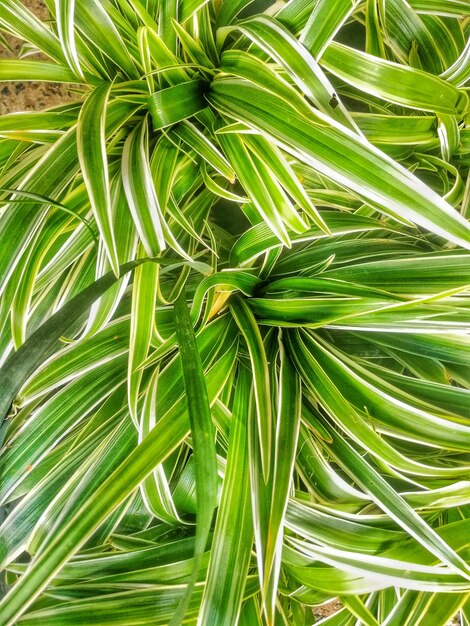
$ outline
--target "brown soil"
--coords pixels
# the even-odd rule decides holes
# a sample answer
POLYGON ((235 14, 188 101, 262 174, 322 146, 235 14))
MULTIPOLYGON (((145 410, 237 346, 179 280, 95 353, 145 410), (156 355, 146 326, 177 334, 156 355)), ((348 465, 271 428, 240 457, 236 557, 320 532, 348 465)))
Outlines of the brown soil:
POLYGON ((342 606, 338 600, 334 600, 324 605, 319 606, 314 608, 313 612, 316 618, 319 619, 329 616, 340 610, 342 606))
MULTIPOLYGON (((28 82, 1 82, 0 87, 0 115, 11 112, 30 110, 38 110, 57 105, 76 98, 70 93, 65 85, 54 83, 28 82)), ((7 37, 11 50, 0 46, 0 58, 15 58, 20 55, 22 42, 12 37, 7 37)), ((24 4, 41 19, 47 19, 47 10, 42 0, 24 0, 24 4)))

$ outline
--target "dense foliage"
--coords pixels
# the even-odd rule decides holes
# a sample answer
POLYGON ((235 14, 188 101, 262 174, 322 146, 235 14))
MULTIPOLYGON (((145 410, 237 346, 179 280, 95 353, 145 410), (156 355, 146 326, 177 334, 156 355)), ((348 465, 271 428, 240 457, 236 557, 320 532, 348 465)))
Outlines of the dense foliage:
POLYGON ((0 60, 0 80, 71 82, 77 101, 47 111, 12 114, 0 117, 0 287, 1 369, 0 562, 4 572, 0 624, 30 626, 179 624, 218 625, 311 625, 316 607, 338 596, 342 607, 320 622, 326 626, 442 626, 460 609, 463 624, 470 625, 470 542, 469 299, 470 111, 466 85, 470 77, 470 6, 467 0, 296 0, 285 2, 237 0, 46 0, 51 20, 42 24, 17 0, 1 0, 0 29, 25 41, 21 60, 0 60))

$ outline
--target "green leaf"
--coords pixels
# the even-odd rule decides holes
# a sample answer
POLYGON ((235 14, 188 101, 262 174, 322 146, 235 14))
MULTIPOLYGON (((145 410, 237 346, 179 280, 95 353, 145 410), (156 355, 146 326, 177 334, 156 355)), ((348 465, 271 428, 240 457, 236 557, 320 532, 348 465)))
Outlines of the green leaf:
MULTIPOLYGON (((263 221, 267 223, 272 231, 284 245, 290 246, 290 240, 276 201, 284 204, 284 199, 281 195, 278 187, 273 186, 267 170, 261 166, 257 167, 253 156, 249 153, 241 138, 235 135, 225 134, 220 136, 220 143, 233 166, 237 176, 251 200, 257 213, 263 221)), ((256 163, 260 166, 260 160, 256 163)))
POLYGON ((217 466, 214 433, 208 396, 202 364, 188 307, 186 303, 184 288, 180 295, 175 302, 175 323, 187 400, 188 411, 191 429, 196 477, 196 539, 193 574, 184 599, 178 608, 171 624, 179 624, 184 616, 187 604, 190 599, 210 531, 213 516, 217 501, 217 466))
POLYGON ((300 45, 290 33, 274 20, 266 16, 257 16, 237 24, 237 29, 250 38, 286 70, 298 87, 322 112, 348 127, 354 129, 354 124, 344 106, 338 98, 336 92, 315 60, 304 47, 300 45), (337 106, 331 106, 332 98, 336 98, 337 106))
POLYGON ((261 569, 264 583, 262 591, 265 597, 265 610, 268 621, 273 621, 281 567, 284 522, 291 485, 292 472, 295 461, 300 422, 301 406, 301 386, 300 379, 289 356, 285 352, 281 335, 279 339, 279 374, 276 387, 277 393, 277 412, 275 426, 275 446, 269 498, 270 506, 268 526, 266 530, 266 540, 264 562, 261 569))
POLYGON ((424 19, 420 18, 411 7, 400 0, 390 0, 386 6, 380 4, 381 18, 386 36, 393 48, 395 53, 402 61, 407 61, 410 57, 411 64, 428 71, 433 74, 442 70, 441 51, 431 33, 426 27, 424 19), (413 49, 415 53, 414 58, 412 53, 413 49))
POLYGON ((333 2, 326 0, 320 0, 315 6, 300 36, 299 40, 310 52, 315 59, 321 57, 324 51, 329 45, 333 38, 355 8, 357 4, 356 0, 334 0, 333 2))
POLYGON ((446 81, 459 87, 463 87, 470 77, 470 43, 468 40, 464 49, 458 59, 442 73, 441 77, 446 80, 446 81))
POLYGON ((101 236, 103 240, 111 267, 115 274, 119 276, 119 263, 115 237, 111 201, 108 160, 106 152, 106 114, 111 85, 104 83, 92 92, 81 109, 77 127, 77 143, 78 155, 85 183, 90 197, 90 201, 101 236))
POLYGON ((281 147, 339 183, 347 186, 359 195, 368 199, 383 210, 391 212, 431 230, 465 247, 470 248, 470 229, 461 216, 424 184, 383 154, 342 127, 327 123, 325 119, 319 118, 318 122, 307 120, 292 109, 286 119, 286 105, 275 97, 244 81, 232 79, 220 79, 212 83, 210 101, 219 106, 231 116, 270 136, 281 147), (387 187, 382 183, 386 177, 387 187))
POLYGON ((204 159, 209 164, 217 171, 231 182, 234 182, 235 175, 231 166, 215 144, 200 131, 195 125, 187 120, 173 129, 174 134, 181 139, 204 159))
POLYGON ((266 482, 269 475, 271 462, 272 420, 272 407, 267 358, 259 328, 254 317, 246 303, 242 299, 234 297, 230 301, 230 309, 246 342, 253 370, 257 419, 259 438, 261 464, 263 476, 266 482))
MULTIPOLYGON (((119 31, 110 16, 108 3, 95 0, 81 0, 76 4, 75 11, 75 18, 76 26, 87 39, 100 51, 113 62, 116 64, 118 71, 132 78, 139 79, 139 74, 129 52, 129 46, 126 45, 119 31)), ((115 19, 119 13, 112 14, 115 19)))
POLYGON ((44 53, 60 63, 64 61, 64 55, 62 50, 60 41, 54 33, 18 0, 5 0, 0 7, 0 25, 7 31, 19 38, 29 41, 44 53))
POLYGON ((249 567, 253 538, 250 500, 248 454, 248 409, 250 389, 249 372, 244 368, 239 368, 233 410, 230 423, 230 436, 225 474, 214 534, 205 590, 198 619, 199 624, 220 622, 229 624, 236 622, 240 614, 244 589, 249 567))
POLYGON ((436 137, 437 132, 436 119, 434 116, 414 116, 376 114, 364 113, 355 113, 353 116, 355 121, 368 140, 373 143, 388 144, 419 144, 433 141, 436 137))
MULTIPOLYGON (((342 465, 354 479, 356 483, 368 493, 381 509, 385 511, 401 526, 424 547, 461 575, 465 579, 469 580, 470 573, 468 566, 463 559, 448 546, 432 529, 388 484, 353 448, 346 440, 335 436, 328 445, 328 450, 342 465)), ((333 438, 334 432, 330 428, 325 428, 333 438)), ((326 427, 326 422, 321 420, 322 426, 326 427)))
MULTIPOLYGON (((183 409, 177 415, 173 412, 168 413, 106 480, 92 494, 54 534, 47 546, 39 555, 33 568, 23 575, 20 580, 0 604, 4 623, 9 624, 31 604, 57 572, 77 549, 82 545, 102 521, 147 477, 156 465, 164 460, 179 444, 187 435, 189 428, 186 418, 186 413, 183 409)), ((215 399, 226 381, 227 369, 231 368, 235 356, 233 348, 222 357, 223 364, 214 365, 214 374, 209 385, 210 401, 215 399)), ((172 616, 174 612, 174 605, 172 601, 172 616)))
POLYGON ((346 82, 370 94, 403 106, 427 111, 460 116, 468 110, 468 97, 464 91, 460 91, 455 87, 439 78, 421 70, 402 65, 372 56, 339 43, 332 43, 322 56, 321 63, 325 68, 346 82))
POLYGON ((224 26, 231 23, 237 16, 242 11, 247 7, 255 1, 253 0, 227 0, 219 7, 219 12, 217 18, 217 26, 224 26))
POLYGON ((55 0, 56 16, 59 36, 64 53, 70 67, 75 74, 81 78, 84 78, 75 41, 75 25, 74 20, 75 4, 75 0, 55 0))
POLYGON ((135 424, 139 423, 137 413, 139 394, 143 373, 140 367, 147 356, 154 324, 159 269, 157 263, 148 263, 136 268, 132 289, 132 301, 128 369, 128 401, 130 414, 135 424))
POLYGON ((98 368, 78 380, 74 381, 61 392, 55 395, 51 401, 47 402, 36 412, 34 422, 29 425, 26 438, 20 433, 14 433, 10 440, 15 444, 3 453, 0 465, 0 470, 2 474, 2 486, 1 495, 2 501, 25 475, 29 471, 35 466, 39 459, 63 438, 79 421, 83 419, 119 385, 123 382, 125 374, 124 361, 121 357, 98 368))
POLYGON ((204 95, 201 81, 195 80, 182 83, 161 90, 151 95, 148 100, 149 111, 152 117, 154 130, 165 128, 193 116, 197 113, 204 109, 207 105, 204 95))
POLYGON ((0 118, 0 374, 2 453, 0 459, 0 624, 149 624, 306 626, 315 620, 327 625, 446 626, 455 612, 468 626, 470 494, 469 469, 470 318, 468 269, 470 132, 468 128, 469 12, 466 0, 169 0, 46 0, 39 20, 18 0, 3 0, 0 7, 0 42, 11 56, 10 39, 19 42, 18 58, 0 61, 3 92, 26 80, 66 84, 74 100, 46 110, 6 114, 0 118))
MULTIPOLYGON (((39 327, 15 353, 11 355, 2 368, 2 373, 0 415, 5 419, 16 396, 23 384, 49 353, 59 339, 87 310, 93 302, 100 296, 117 280, 114 273, 109 273, 88 287, 69 301, 58 311, 39 327)), ((127 273, 146 260, 139 260, 120 267, 120 274, 127 273)), ((5 435, 5 422, 2 426, 3 433, 2 442, 5 435)))
POLYGON ((384 34, 380 27, 379 10, 379 4, 377 0, 367 0, 365 17, 366 21, 366 33, 365 52, 373 56, 384 58, 386 58, 386 54, 384 44, 384 34))
POLYGON ((77 82, 77 78, 74 72, 65 67, 58 64, 41 61, 32 61, 20 60, 0 59, 0 82, 15 80, 16 81, 41 81, 65 83, 72 83, 77 82))
POLYGON ((461 16, 468 15, 470 11, 464 0, 411 0, 410 5, 419 13, 436 13, 445 16, 455 16, 453 15, 461 16))
POLYGON ((122 176, 124 188, 131 213, 138 233, 146 252, 150 256, 155 256, 166 248, 162 225, 162 218, 153 183, 151 181, 151 175, 148 152, 148 132, 147 123, 143 122, 140 126, 136 126, 125 142, 122 159, 122 176))
MULTIPOLYGON (((300 206, 309 217, 323 230, 328 233, 328 228, 321 216, 314 206, 283 154, 262 137, 251 136, 247 136, 243 139, 250 149, 256 154, 258 158, 269 171, 272 178, 277 180, 284 189, 300 206)), ((292 205, 285 203, 287 206, 282 215, 286 223, 296 232, 304 232, 307 228, 305 222, 292 205)), ((279 202, 277 210, 281 210, 282 206, 279 202)))
POLYGON ((342 598, 342 601, 351 614, 361 621, 366 626, 379 626, 379 623, 358 596, 351 596, 342 598))

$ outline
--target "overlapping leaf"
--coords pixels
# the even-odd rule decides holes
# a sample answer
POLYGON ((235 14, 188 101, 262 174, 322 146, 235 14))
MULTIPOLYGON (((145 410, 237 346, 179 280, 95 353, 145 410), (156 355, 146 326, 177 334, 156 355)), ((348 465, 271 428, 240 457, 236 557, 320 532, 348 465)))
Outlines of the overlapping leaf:
POLYGON ((456 611, 469 624, 469 546, 470 230, 468 225, 470 146, 468 91, 470 12, 464 0, 354 1, 146 0, 45 0, 51 18, 43 24, 18 0, 4 0, 0 8, 0 33, 22 39, 21 60, 0 60, 0 80, 70 82, 76 101, 47 111, 4 115, 0 120, 0 379, 3 445, 0 458, 0 624, 103 624, 311 624, 315 607, 338 597, 343 606, 320 622, 326 625, 444 626, 456 611))

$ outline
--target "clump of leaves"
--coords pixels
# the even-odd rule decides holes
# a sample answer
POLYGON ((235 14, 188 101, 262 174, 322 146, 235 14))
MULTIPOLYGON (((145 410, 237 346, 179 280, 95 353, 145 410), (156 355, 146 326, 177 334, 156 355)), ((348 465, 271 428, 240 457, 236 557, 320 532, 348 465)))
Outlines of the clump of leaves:
POLYGON ((21 60, 0 60, 0 80, 72 82, 77 102, 47 110, 0 117, 0 285, 2 454, 0 460, 0 559, 5 575, 0 624, 98 625, 189 624, 207 625, 312 624, 314 607, 339 596, 343 608, 320 622, 329 626, 443 624, 460 609, 463 623, 470 624, 470 576, 469 267, 470 137, 467 83, 470 76, 470 9, 466 0, 291 0, 287 3, 240 0, 47 0, 51 21, 42 24, 17 0, 1 1, 0 29, 25 41, 21 60), (29 58, 40 50, 49 60, 29 58))

